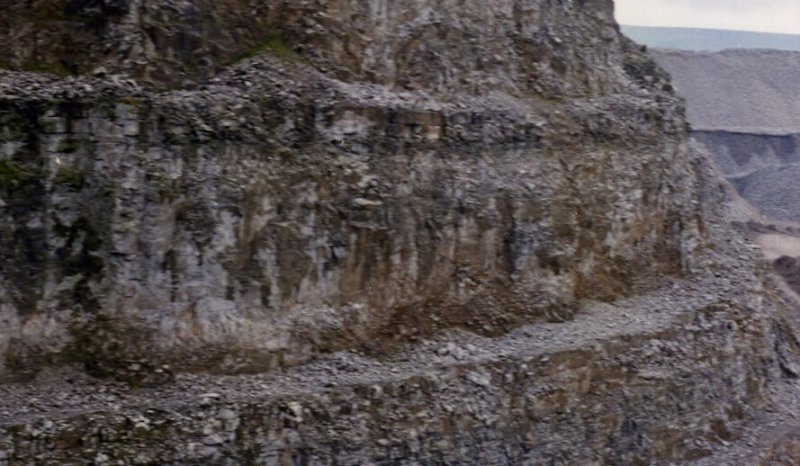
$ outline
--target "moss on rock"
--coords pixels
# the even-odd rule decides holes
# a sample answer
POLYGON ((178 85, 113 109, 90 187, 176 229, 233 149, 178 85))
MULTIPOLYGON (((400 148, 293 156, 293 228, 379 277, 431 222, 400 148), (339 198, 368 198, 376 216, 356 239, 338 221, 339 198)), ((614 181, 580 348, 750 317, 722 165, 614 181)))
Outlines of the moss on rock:
POLYGON ((34 176, 34 174, 26 169, 20 164, 10 160, 0 160, 0 190, 9 191, 16 189, 34 176))
POLYGON ((54 180, 54 184, 70 188, 74 190, 78 190, 82 189, 85 183, 85 175, 83 171, 74 167, 68 166, 61 166, 56 173, 54 180))

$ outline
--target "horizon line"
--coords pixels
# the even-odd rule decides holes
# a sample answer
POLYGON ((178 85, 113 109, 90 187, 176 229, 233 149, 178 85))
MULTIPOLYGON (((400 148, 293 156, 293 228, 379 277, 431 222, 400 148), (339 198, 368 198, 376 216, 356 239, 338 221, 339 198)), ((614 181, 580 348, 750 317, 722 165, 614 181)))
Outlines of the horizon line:
POLYGON ((767 31, 760 31, 741 29, 729 29, 713 27, 703 27, 681 26, 665 26, 661 25, 659 26, 636 24, 625 24, 618 21, 619 26, 647 28, 670 29, 686 29, 701 30, 716 31, 739 32, 761 34, 791 36, 800 37, 800 32, 796 33, 767 31))

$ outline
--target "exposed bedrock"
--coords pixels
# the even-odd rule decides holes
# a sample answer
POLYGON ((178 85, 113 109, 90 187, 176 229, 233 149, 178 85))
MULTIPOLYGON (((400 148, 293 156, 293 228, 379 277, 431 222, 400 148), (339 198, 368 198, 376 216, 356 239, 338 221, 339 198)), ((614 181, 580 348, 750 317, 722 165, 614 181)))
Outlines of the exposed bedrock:
MULTIPOLYGON (((319 63, 338 63, 352 71, 332 75, 373 80, 373 84, 342 81, 308 67, 302 58, 268 55, 233 68, 202 89, 190 91, 143 91, 129 83, 85 78, 58 80, 17 73, 2 73, 2 231, 3 347, 7 353, 6 373, 53 359, 107 358, 127 366, 142 358, 202 369, 257 370, 302 362, 318 352, 366 345, 381 348, 456 325, 487 334, 500 334, 525 322, 570 319, 581 299, 614 300, 657 282, 660 276, 686 273, 701 239, 703 220, 696 199, 694 170, 688 161, 681 103, 665 90, 662 75, 649 58, 619 36, 607 1, 559 6, 546 1, 496 2, 490 7, 432 10, 409 3, 351 4, 363 18, 365 35, 388 40, 362 41, 349 63, 334 40, 318 52, 319 63), (455 61, 470 36, 483 52, 512 45, 508 54, 541 49, 541 62, 506 55, 494 66, 455 61), (400 48, 424 48, 432 59, 398 63, 395 75, 371 76, 365 61, 381 43, 385 54, 401 60, 400 48), (523 63, 539 70, 517 69, 507 75, 502 64, 523 63), (464 73, 474 73, 475 88, 465 88, 464 73), (532 26, 552 20, 547 30, 532 26)), ((337 38, 344 6, 328 5, 331 36, 337 38)))
POLYGON ((342 79, 372 81, 409 88, 460 89, 470 93, 509 88, 572 95, 620 90, 618 71, 611 68, 620 62, 619 49, 621 37, 614 22, 612 0, 594 0, 566 3, 555 0, 500 0, 481 2, 406 0, 396 1, 348 0, 287 2, 275 0, 203 0, 191 2, 126 0, 39 0, 33 5, 25 0, 7 0, 0 23, 0 39, 15 44, 0 51, 0 64, 7 69, 56 72, 64 75, 93 73, 132 77, 143 83, 180 85, 208 79, 228 65, 258 54, 269 53, 286 58, 301 57, 342 79))
POLYGON ((751 285, 732 276, 689 285, 685 283, 613 305, 595 305, 571 322, 529 327, 496 340, 463 335, 440 346, 427 346, 382 364, 352 355, 340 356, 278 374, 218 378, 180 377, 175 386, 137 393, 97 395, 97 388, 79 379, 55 409, 28 413, 15 396, 47 397, 47 391, 22 391, 10 386, 0 422, 0 451, 20 464, 78 465, 92 459, 98 464, 362 465, 430 464, 455 465, 687 464, 739 439, 744 422, 757 410, 770 406, 770 384, 775 378, 774 332, 761 311, 775 312, 751 285), (714 295, 728 287, 731 302, 714 295))
POLYGON ((41 2, 29 13, 14 1, 0 32, 20 45, 2 52, 9 68, 22 69, 27 56, 89 75, 62 77, 17 71, 0 71, 0 371, 7 396, 0 397, 0 464, 341 464, 687 464, 738 438, 744 423, 773 401, 772 388, 782 375, 797 375, 792 350, 797 347, 775 288, 755 259, 757 252, 728 227, 724 190, 701 152, 690 151, 683 106, 664 72, 640 47, 620 36, 610 1, 500 0, 490 2, 341 0, 286 2, 41 2), (34 17, 54 27, 36 29, 34 17))
POLYGON ((569 319, 579 299, 611 300, 630 294, 638 279, 680 273, 697 243, 701 219, 692 205, 691 175, 675 117, 657 108, 642 112, 642 124, 634 131, 614 115, 640 111, 636 99, 613 95, 594 106, 576 104, 540 111, 489 99, 422 108, 376 89, 326 89, 333 97, 298 98, 288 103, 219 86, 218 95, 185 93, 102 102, 100 96, 83 96, 69 101, 8 99, 4 104, 3 208, 4 212, 3 310, 8 320, 6 346, 24 360, 28 345, 69 345, 75 322, 128 315, 167 337, 156 340, 175 348, 203 347, 203 358, 220 351, 257 349, 267 365, 296 362, 317 349, 356 345, 383 331, 404 335, 461 324, 485 333, 500 333, 524 321, 569 319), (666 130, 676 139, 655 139, 666 130), (11 342, 25 334, 23 346, 11 342))

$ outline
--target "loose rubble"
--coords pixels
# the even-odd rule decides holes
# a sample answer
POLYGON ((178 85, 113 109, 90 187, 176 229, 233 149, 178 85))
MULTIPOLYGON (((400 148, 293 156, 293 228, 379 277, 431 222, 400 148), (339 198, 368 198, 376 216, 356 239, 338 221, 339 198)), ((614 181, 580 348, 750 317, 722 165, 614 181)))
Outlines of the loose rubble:
MULTIPOLYGON (((238 2, 144 5, 126 1, 66 7, 64 17, 38 19, 56 26, 45 32, 28 29, 17 1, 0 36, 16 35, 20 43, 0 77, 0 369, 0 464, 275 464, 350 465, 685 464, 716 455, 736 455, 742 437, 790 394, 786 380, 798 375, 792 297, 775 283, 756 246, 731 227, 730 197, 705 153, 690 150, 683 106, 664 73, 642 49, 619 34, 610 2, 504 1, 466 4, 450 0, 433 10, 420 0, 345 2, 238 2), (81 75, 64 77, 21 71, 30 44, 77 30, 110 46, 66 63, 81 75), (235 31, 227 28, 230 17, 246 17, 235 31), (86 31, 77 17, 104 28, 86 31), (158 17, 162 28, 142 36, 158 17)), ((56 42, 38 57, 37 69, 71 53, 56 42)))

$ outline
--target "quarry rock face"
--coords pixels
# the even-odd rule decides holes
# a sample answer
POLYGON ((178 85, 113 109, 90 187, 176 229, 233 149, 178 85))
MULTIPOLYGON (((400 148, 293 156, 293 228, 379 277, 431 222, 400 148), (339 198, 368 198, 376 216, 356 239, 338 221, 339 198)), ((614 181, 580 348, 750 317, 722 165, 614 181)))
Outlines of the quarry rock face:
MULTIPOLYGON (((770 262, 775 276, 772 280, 790 299, 783 305, 789 312, 783 316, 794 322, 800 290, 800 272, 797 265, 800 254, 798 201, 800 197, 797 182, 800 152, 800 97, 796 91, 799 84, 800 53, 774 50, 729 50, 712 53, 669 50, 654 50, 654 59, 671 74, 677 93, 687 98, 687 116, 692 128, 690 135, 695 149, 707 152, 717 172, 729 182, 720 188, 731 192, 729 218, 734 226, 762 248, 763 262, 770 262)), ((797 446, 797 427, 793 421, 760 419, 758 423, 766 427, 750 434, 753 453, 747 456, 742 449, 733 448, 727 453, 704 459, 698 465, 723 464, 794 464, 798 461, 797 446)), ((791 393, 779 396, 778 403, 787 407, 787 413, 796 411, 798 407, 795 386, 791 393)), ((795 369, 789 369, 787 374, 793 374, 795 369)))
POLYGON ((0 412, 0 458, 23 464, 76 464, 93 457, 95 464, 637 464, 700 459, 722 441, 734 440, 747 416, 770 403, 769 385, 792 368, 792 333, 776 314, 776 302, 761 270, 750 265, 755 253, 723 225, 720 188, 700 155, 689 152, 682 102, 661 70, 641 48, 619 35, 610 1, 565 2, 542 0, 455 2, 345 0, 328 2, 158 2, 41 2, 32 14, 14 1, 0 33, 19 45, 2 52, 7 68, 22 69, 27 57, 88 75, 60 77, 21 71, 0 71, 0 340, 3 379, 24 381, 44 370, 32 385, 12 383, 0 412), (111 376, 134 387, 62 372, 75 365, 93 376, 111 376), (62 387, 57 403, 34 409, 18 400, 51 398, 62 387))
POLYGON ((653 52, 655 60, 671 74, 679 94, 687 98, 687 117, 692 127, 692 137, 705 146, 715 158, 723 174, 736 188, 739 194, 769 219, 775 221, 800 222, 800 192, 795 181, 800 171, 800 99, 797 90, 800 85, 800 52, 768 50, 730 50, 716 53, 658 50, 653 52))
MULTIPOLYGON (((652 62, 619 36, 606 1, 561 7, 547 2, 495 2, 491 6, 429 10, 413 2, 382 6, 354 3, 347 8, 335 3, 315 10, 332 38, 326 42, 302 42, 309 56, 264 57, 235 66, 199 90, 161 91, 84 77, 55 81, 16 72, 3 74, 3 308, 8 373, 39 358, 84 357, 84 353, 128 351, 127 337, 143 348, 158 348, 172 364, 191 360, 190 367, 230 370, 291 365, 321 351, 358 347, 384 337, 405 338, 457 326, 497 335, 523 323, 571 318, 580 299, 612 300, 630 295, 639 282, 687 272, 703 226, 693 190, 680 102, 668 92, 652 62), (362 32, 351 38, 343 26, 356 12, 362 32), (382 73, 371 72, 370 56, 383 64, 382 73)), ((122 354, 127 364, 143 356, 122 354)))
POLYGON ((736 189, 738 193, 766 217, 777 221, 800 222, 800 210, 797 205, 800 200, 800 191, 796 185, 796 181, 800 175, 800 132, 785 134, 734 133, 723 131, 694 131, 691 136, 706 147, 713 153, 722 172, 736 189))

